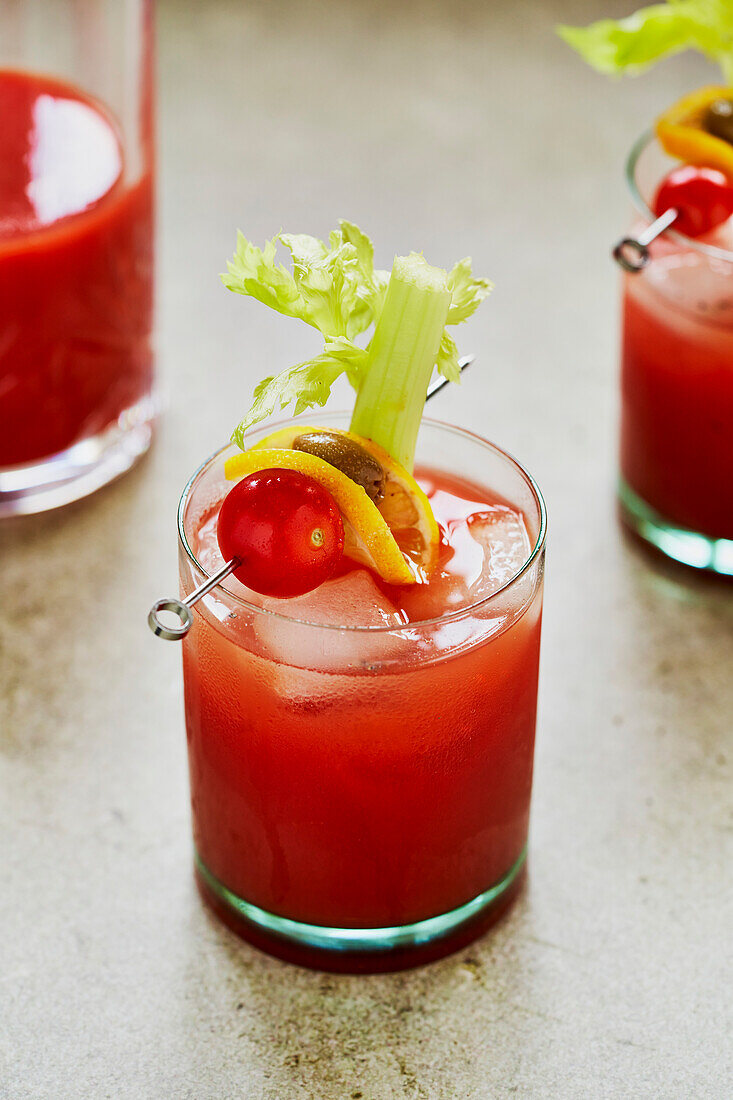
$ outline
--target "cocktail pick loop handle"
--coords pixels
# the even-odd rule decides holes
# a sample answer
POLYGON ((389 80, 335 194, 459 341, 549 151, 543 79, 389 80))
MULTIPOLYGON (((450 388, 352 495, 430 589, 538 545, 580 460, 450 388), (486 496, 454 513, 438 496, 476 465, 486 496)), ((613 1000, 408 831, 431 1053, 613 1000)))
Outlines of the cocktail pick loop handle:
MULTIPOLYGON (((155 635, 166 640, 183 640, 193 624, 191 608, 231 573, 240 563, 235 557, 224 565, 190 594, 185 601, 174 598, 164 598, 157 601, 152 607, 148 615, 148 625, 155 635), (159 618, 159 612, 172 612, 178 616, 179 624, 175 626, 166 626, 159 618)), ((443 389, 449 380, 445 378, 438 378, 428 388, 426 400, 431 398, 443 389)), ((466 355, 459 360, 459 369, 464 370, 474 359, 474 355, 466 355)))
POLYGON ((617 263, 628 273, 637 273, 643 270, 649 263, 651 258, 648 246, 673 224, 678 216, 678 211, 671 207, 653 222, 636 238, 623 238, 614 248, 612 254, 617 263))
POLYGON ((205 581, 189 595, 185 601, 174 598, 166 598, 158 600, 152 607, 148 616, 148 625, 155 635, 167 640, 182 640, 190 629, 193 623, 191 608, 222 581, 238 566, 239 562, 238 558, 234 558, 222 566, 219 570, 205 581), (177 626, 167 626, 161 622, 159 615, 160 611, 171 612, 177 615, 180 621, 177 626))

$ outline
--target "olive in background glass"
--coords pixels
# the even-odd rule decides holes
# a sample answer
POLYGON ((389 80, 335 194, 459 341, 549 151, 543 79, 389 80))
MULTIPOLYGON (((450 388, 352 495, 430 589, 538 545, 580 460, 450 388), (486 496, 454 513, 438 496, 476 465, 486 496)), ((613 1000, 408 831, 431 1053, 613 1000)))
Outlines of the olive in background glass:
POLYGON ((712 102, 706 110, 703 123, 704 129, 712 135, 733 145, 733 99, 719 98, 712 102))

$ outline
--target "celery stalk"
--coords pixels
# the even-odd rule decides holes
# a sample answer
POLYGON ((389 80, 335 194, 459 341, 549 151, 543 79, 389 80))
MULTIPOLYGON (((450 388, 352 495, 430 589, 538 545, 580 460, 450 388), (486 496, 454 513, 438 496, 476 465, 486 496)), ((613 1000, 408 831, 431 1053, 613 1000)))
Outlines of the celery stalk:
POLYGON ((350 430, 385 448, 396 461, 412 471, 418 431, 424 407, 427 389, 437 357, 452 298, 445 271, 429 265, 420 254, 413 253, 408 256, 395 258, 382 311, 378 319, 370 346, 367 364, 358 389, 350 430))
POLYGON ((334 382, 344 374, 358 394, 352 429, 379 442, 406 466, 411 466, 427 387, 433 366, 448 381, 460 381, 457 347, 447 328, 465 322, 492 290, 489 280, 473 277, 470 257, 458 261, 448 273, 428 265, 420 254, 395 259, 392 274, 374 267, 374 249, 368 236, 352 223, 341 220, 326 242, 304 234, 280 234, 260 248, 238 233, 236 251, 222 282, 233 292, 254 298, 283 315, 299 319, 316 329, 323 338, 323 350, 308 360, 291 365, 257 383, 249 409, 232 436, 235 442, 245 450, 247 431, 279 410, 293 404, 295 414, 326 404, 334 382), (277 259, 277 243, 285 245, 292 257, 292 274, 277 259), (374 334, 366 349, 354 339, 374 326, 374 334))

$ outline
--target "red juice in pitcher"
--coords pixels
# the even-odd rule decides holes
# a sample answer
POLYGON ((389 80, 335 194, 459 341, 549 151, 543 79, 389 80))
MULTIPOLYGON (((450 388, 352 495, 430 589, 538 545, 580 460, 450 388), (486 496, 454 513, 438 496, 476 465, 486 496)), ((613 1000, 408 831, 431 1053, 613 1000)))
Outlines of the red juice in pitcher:
POLYGON ((126 184, 124 152, 116 126, 102 106, 79 90, 52 78, 4 71, 0 75, 0 129, 3 139, 0 179, 0 467, 37 462, 103 430, 151 391, 152 261, 153 188, 150 169, 131 187, 126 184))

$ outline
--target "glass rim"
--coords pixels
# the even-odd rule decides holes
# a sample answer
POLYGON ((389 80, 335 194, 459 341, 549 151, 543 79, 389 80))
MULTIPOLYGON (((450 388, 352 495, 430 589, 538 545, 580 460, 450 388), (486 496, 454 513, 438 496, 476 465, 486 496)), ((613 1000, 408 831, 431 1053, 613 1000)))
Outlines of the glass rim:
MULTIPOLYGON (((223 592, 227 600, 232 600, 252 613, 270 616, 285 622, 318 630, 344 631, 370 634, 412 632, 468 617, 479 608, 484 608, 513 586, 526 575, 543 551, 547 528, 547 516, 544 498, 535 480, 528 470, 508 452, 473 432, 446 422, 426 417, 421 422, 473 441, 493 451, 502 458, 509 461, 524 479, 534 498, 539 514, 539 528, 534 544, 520 570, 496 591, 469 605, 430 619, 393 625, 359 626, 319 623, 285 614, 252 603, 225 588, 221 582, 212 589, 212 593, 223 592)), ((195 471, 185 485, 178 504, 177 517, 178 539, 190 562, 204 580, 211 576, 196 558, 184 528, 184 512, 196 482, 201 474, 233 444, 229 441, 209 456, 195 471)), ((285 418, 268 426, 271 432, 292 423, 296 418, 285 418)), ((328 417, 338 417, 339 410, 324 414, 328 417)))
MULTIPOLYGON (((649 146, 656 145, 661 149, 654 130, 647 130, 639 137, 633 146, 627 158, 625 166, 625 178, 634 205, 638 212, 651 223, 655 220, 655 215, 640 192, 636 179, 636 170, 640 157, 649 146)), ((667 237, 673 241, 710 258, 721 260, 733 265, 733 251, 704 243, 669 228, 662 233, 660 237, 667 237)))

